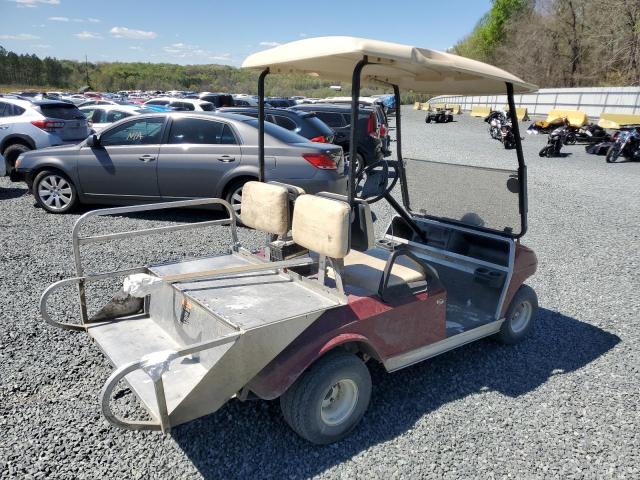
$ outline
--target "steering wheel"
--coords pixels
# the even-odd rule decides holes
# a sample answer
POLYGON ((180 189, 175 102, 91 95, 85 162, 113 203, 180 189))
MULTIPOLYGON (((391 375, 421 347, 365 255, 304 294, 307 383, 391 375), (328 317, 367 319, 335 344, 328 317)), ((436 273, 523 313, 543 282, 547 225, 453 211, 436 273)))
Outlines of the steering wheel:
POLYGON ((356 197, 364 200, 371 204, 375 203, 382 199, 386 194, 391 192, 399 179, 397 161, 392 161, 380 160, 371 164, 360 170, 356 175, 355 190, 356 197), (389 173, 391 169, 393 176, 389 173))

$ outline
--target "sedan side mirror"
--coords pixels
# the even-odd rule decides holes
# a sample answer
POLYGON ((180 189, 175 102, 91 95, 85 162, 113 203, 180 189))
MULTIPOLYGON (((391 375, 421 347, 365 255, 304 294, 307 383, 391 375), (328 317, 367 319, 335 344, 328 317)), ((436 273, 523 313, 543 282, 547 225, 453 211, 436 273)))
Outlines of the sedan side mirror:
POLYGON ((100 146, 100 140, 98 136, 99 135, 93 134, 87 138, 86 145, 91 148, 100 146))

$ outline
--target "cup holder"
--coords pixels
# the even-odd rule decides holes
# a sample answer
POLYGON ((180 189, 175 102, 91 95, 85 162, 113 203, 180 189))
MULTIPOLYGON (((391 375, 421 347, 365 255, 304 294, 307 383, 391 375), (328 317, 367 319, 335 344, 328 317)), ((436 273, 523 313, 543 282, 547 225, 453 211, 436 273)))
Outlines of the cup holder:
POLYGON ((491 270, 485 267, 480 267, 475 270, 474 275, 474 279, 479 283, 481 283, 493 288, 500 288, 503 284, 505 276, 505 273, 500 271, 495 270, 491 270))

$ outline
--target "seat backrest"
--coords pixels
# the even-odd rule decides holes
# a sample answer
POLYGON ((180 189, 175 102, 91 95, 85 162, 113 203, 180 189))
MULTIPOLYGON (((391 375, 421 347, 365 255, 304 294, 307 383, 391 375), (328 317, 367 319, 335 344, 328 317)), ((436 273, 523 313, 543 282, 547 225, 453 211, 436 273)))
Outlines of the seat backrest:
POLYGON ((288 191, 286 187, 281 185, 276 185, 255 181, 251 181, 244 184, 242 191, 241 212, 240 216, 242 221, 246 226, 275 235, 285 235, 289 229, 289 206, 288 191))
MULTIPOLYGON (((364 199, 354 198, 355 206, 353 210, 354 218, 350 225, 351 235, 350 249, 364 252, 375 245, 375 234, 373 224, 373 216, 369 205, 364 199)), ((347 202, 348 196, 329 192, 319 192, 318 196, 339 200, 347 202)))
POLYGON ((303 195, 297 198, 293 215, 292 230, 292 236, 295 243, 320 255, 336 259, 342 259, 349 253, 350 208, 347 202, 311 195, 303 195))

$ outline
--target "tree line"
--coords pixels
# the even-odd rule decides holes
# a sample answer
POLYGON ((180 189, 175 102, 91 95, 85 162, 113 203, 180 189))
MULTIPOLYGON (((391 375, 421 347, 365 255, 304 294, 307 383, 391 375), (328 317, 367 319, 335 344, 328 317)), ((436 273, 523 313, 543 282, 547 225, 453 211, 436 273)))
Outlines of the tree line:
POLYGON ((640 0, 493 0, 492 8, 479 22, 473 31, 453 48, 454 53, 496 65, 542 87, 613 86, 640 86, 640 0))
MULTIPOLYGON (((164 63, 145 63, 111 62, 89 63, 46 57, 42 59, 34 54, 17 54, 0 47, 0 84, 9 87, 14 86, 22 88, 45 88, 49 90, 65 90, 76 91, 87 84, 87 75, 91 89, 98 91, 141 90, 172 90, 215 91, 256 94, 258 72, 218 64, 198 65, 180 65, 164 63)), ((333 82, 302 74, 270 75, 266 82, 266 93, 270 96, 280 96, 301 95, 320 98, 336 95, 336 91, 330 88, 333 82)), ((427 101, 428 96, 406 92, 403 96, 403 102, 427 101)), ((363 95, 387 93, 384 88, 364 87, 362 91, 363 95)), ((350 83, 340 83, 344 95, 350 95, 350 83)))

